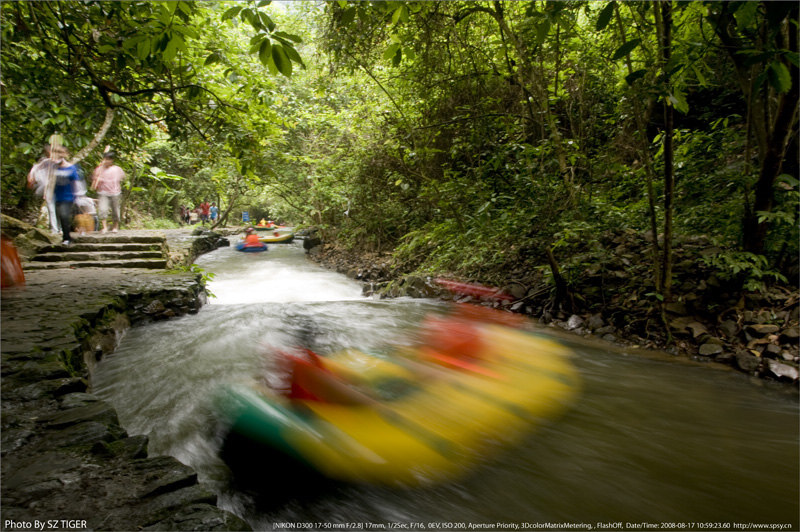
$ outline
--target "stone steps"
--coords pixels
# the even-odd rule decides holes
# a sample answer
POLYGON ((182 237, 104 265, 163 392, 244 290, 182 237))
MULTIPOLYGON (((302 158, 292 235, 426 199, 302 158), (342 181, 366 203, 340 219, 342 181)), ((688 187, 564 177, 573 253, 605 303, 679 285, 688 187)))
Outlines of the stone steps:
POLYGON ((44 246, 38 250, 40 254, 72 252, 162 252, 162 243, 79 243, 72 243, 68 246, 60 244, 44 246))
POLYGON ((138 259, 155 259, 163 257, 163 252, 159 250, 155 251, 150 250, 142 251, 69 251, 51 252, 40 254, 34 257, 31 261, 38 262, 61 262, 80 261, 84 262, 89 261, 108 261, 138 259))
POLYGON ((168 262, 166 240, 163 235, 152 235, 114 233, 76 236, 69 245, 60 244, 44 246, 23 267, 27 270, 41 270, 45 269, 98 267, 103 268, 132 268, 165 269, 168 262))
POLYGON ((76 237, 71 241, 73 244, 78 243, 92 244, 127 243, 143 243, 164 244, 166 240, 165 236, 160 235, 127 234, 123 233, 109 233, 105 234, 98 234, 84 235, 76 237))
POLYGON ((85 261, 35 262, 31 262, 25 265, 24 269, 28 271, 35 270, 39 270, 65 268, 136 268, 159 269, 165 269, 167 265, 167 259, 127 259, 125 260, 85 261))

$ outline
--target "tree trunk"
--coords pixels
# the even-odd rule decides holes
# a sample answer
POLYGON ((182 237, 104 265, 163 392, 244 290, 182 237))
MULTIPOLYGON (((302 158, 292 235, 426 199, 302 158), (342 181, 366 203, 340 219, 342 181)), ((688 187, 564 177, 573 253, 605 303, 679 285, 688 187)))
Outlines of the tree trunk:
POLYGON ((219 226, 224 226, 227 222, 228 217, 234 206, 236 202, 237 196, 233 196, 229 198, 228 205, 224 212, 221 211, 217 221, 213 226, 212 224, 211 230, 219 226))
POLYGON ((723 2, 710 11, 710 19, 714 24, 714 29, 727 52, 735 68, 740 87, 747 103, 748 128, 753 134, 759 151, 759 172, 751 204, 749 194, 746 195, 745 212, 743 223, 743 246, 745 250, 758 254, 764 254, 768 227, 767 221, 758 222, 759 212, 770 212, 774 202, 774 184, 781 171, 782 162, 786 156, 793 126, 797 122, 799 87, 798 68, 783 58, 783 63, 790 73, 791 85, 787 92, 775 94, 764 81, 760 91, 754 90, 753 76, 755 67, 760 68, 762 76, 767 68, 766 62, 753 64, 747 60, 753 55, 741 52, 762 52, 768 48, 784 49, 796 54, 798 50, 796 23, 800 9, 795 2, 788 11, 784 2, 762 2, 761 5, 766 14, 766 20, 760 29, 760 35, 769 35, 771 30, 779 34, 780 43, 750 42, 736 34, 737 22, 734 16, 736 4, 723 2), (770 112, 770 98, 776 101, 774 112, 770 112))
POLYGON ((792 85, 789 91, 780 95, 778 99, 778 105, 774 120, 769 129, 769 138, 766 151, 761 161, 758 179, 756 183, 753 204, 750 208, 744 221, 744 250, 759 254, 764 254, 768 227, 766 221, 758 222, 759 212, 771 212, 774 201, 774 184, 781 172, 782 164, 787 152, 789 142, 791 138, 793 125, 797 121, 798 111, 798 98, 800 94, 798 72, 798 68, 791 68, 792 76, 792 85))
MULTIPOLYGON (((637 95, 633 94, 631 98, 634 108, 635 121, 639 136, 639 148, 645 169, 649 219, 652 236, 651 254, 654 286, 661 287, 661 252, 658 240, 658 228, 656 208, 656 201, 653 183, 656 179, 656 172, 650 152, 650 145, 647 133, 647 122, 642 105, 637 95)), ((627 41, 625 29, 618 7, 615 5, 614 12, 620 36, 623 42, 627 41)), ((634 73, 630 53, 626 57, 626 65, 629 76, 634 73)))
MULTIPOLYGON (((673 163, 674 153, 673 146, 674 108, 668 97, 664 97, 664 120, 665 124, 663 135, 664 181, 664 238, 661 268, 661 282, 660 291, 665 301, 669 301, 671 296, 672 274, 672 249, 673 215, 674 181, 673 163)), ((663 71, 663 87, 670 92, 671 77, 669 72, 671 53, 672 27, 672 2, 668 0, 660 4, 660 17, 657 9, 657 20, 660 19, 660 46, 663 71)))

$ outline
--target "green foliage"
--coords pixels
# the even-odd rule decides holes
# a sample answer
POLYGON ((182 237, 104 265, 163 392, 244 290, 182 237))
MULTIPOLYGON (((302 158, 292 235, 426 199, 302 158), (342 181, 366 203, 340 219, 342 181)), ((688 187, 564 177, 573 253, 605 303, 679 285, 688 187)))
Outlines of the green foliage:
POLYGON ((199 279, 200 285, 206 293, 209 298, 217 297, 208 289, 207 285, 209 281, 213 280, 216 274, 207 270, 194 263, 190 265, 180 265, 175 267, 172 271, 177 272, 182 272, 195 274, 199 279))
POLYGON ((706 256, 701 260, 706 264, 715 268, 722 280, 739 282, 744 290, 764 292, 769 282, 776 282, 786 283, 787 279, 783 274, 771 268, 766 257, 743 251, 733 251, 729 250, 712 256, 706 256))
MULTIPOLYGON (((277 25, 268 14, 259 8, 270 5, 271 0, 262 0, 257 2, 249 2, 244 5, 235 5, 223 13, 221 20, 233 20, 238 18, 251 26, 255 33, 250 40, 250 53, 258 56, 262 64, 268 68, 273 75, 280 73, 287 77, 292 76, 293 62, 298 63, 302 68, 306 68, 295 46, 303 41, 300 36, 276 30, 277 25)), ((206 59, 206 63, 217 61, 217 56, 213 54, 206 59)))
MULTIPOLYGON (((754 111, 773 117, 781 97, 791 96, 798 63, 796 45, 784 36, 796 17, 790 3, 722 2, 673 3, 671 61, 661 65, 655 5, 649 2, 437 2, 357 1, 273 3, 253 1, 227 3, 171 2, 4 2, 2 12, 2 62, 4 79, 2 135, 3 207, 33 203, 24 189, 24 176, 48 134, 61 130, 73 150, 88 145, 110 106, 118 111, 106 139, 122 155, 120 163, 131 178, 125 203, 141 224, 172 219, 179 206, 214 200, 231 219, 244 210, 319 228, 325 237, 361 251, 393 251, 398 268, 451 273, 491 281, 522 265, 531 272, 545 264, 544 250, 555 249, 570 284, 606 250, 597 244, 598 235, 623 229, 642 234, 664 218, 661 101, 674 107, 675 229, 679 236, 709 234, 730 250, 742 244, 742 219, 750 212, 770 226, 765 253, 718 260, 713 266, 756 283, 776 279, 774 263, 797 254, 798 166, 788 159, 769 190, 772 202, 753 209, 763 154, 770 144, 758 135, 767 128, 754 111), (743 85, 741 72, 753 72, 743 85)), ((99 162, 96 152, 85 160, 86 169, 99 162)))

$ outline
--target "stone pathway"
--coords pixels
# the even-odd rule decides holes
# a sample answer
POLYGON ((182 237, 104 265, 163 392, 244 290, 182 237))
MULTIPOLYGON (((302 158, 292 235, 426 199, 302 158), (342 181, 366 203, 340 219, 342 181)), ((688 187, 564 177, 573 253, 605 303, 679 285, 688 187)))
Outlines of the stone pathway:
MULTIPOLYGON (((0 456, 0 503, 5 529, 34 528, 37 522, 54 525, 47 530, 249 530, 249 526, 239 518, 216 507, 216 495, 200 483, 195 472, 171 457, 147 456, 147 436, 128 436, 119 424, 114 408, 91 394, 89 375, 94 362, 114 349, 122 332, 130 325, 197 311, 205 298, 195 273, 136 269, 86 268, 26 271, 26 286, 3 290, 0 305, 0 356, 2 412, 0 456)), ((180 254, 192 253, 197 239, 187 239, 180 254)))

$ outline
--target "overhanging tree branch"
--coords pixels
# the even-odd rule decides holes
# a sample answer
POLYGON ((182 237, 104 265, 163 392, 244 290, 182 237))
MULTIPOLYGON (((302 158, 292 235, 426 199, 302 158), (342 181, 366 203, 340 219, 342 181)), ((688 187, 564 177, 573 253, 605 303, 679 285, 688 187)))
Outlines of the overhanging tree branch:
POLYGON ((107 133, 113 121, 115 114, 115 109, 111 107, 106 107, 106 115, 103 123, 98 131, 91 141, 82 149, 78 152, 72 160, 73 164, 79 162, 85 158, 103 139, 107 133))

